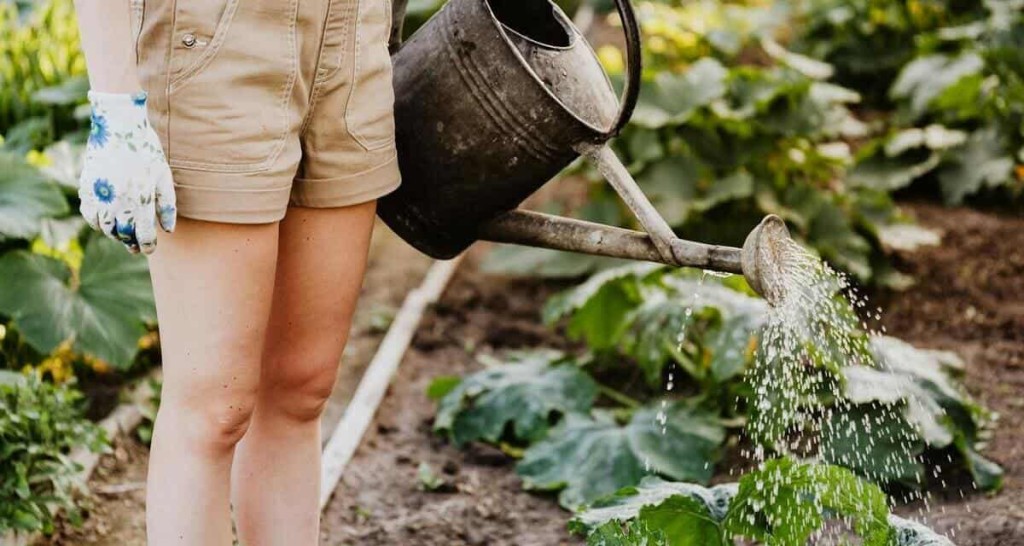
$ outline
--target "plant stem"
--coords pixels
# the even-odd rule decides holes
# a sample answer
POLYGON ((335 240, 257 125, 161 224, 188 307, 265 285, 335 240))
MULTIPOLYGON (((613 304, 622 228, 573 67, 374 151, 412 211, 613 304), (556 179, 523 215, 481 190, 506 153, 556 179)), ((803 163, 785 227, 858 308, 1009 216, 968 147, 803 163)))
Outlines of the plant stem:
POLYGON ((642 404, 637 400, 623 393, 605 385, 598 384, 598 389, 601 394, 612 400, 629 408, 634 409, 639 408, 642 404))

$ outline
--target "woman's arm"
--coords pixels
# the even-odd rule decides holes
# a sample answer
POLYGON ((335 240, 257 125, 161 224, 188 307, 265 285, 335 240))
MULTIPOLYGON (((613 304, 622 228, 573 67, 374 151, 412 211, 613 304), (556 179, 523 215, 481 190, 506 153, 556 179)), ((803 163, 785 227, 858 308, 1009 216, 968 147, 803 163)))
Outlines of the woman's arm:
POLYGON ((134 93, 142 90, 136 70, 136 60, 130 14, 130 0, 75 0, 75 4, 80 31, 82 48, 85 54, 92 91, 112 93, 134 93))
POLYGON ((89 225, 107 236, 124 244, 128 251, 150 253, 155 250, 158 224, 170 233, 177 219, 172 175, 158 137, 148 120, 147 95, 143 92, 137 72, 129 0, 75 0, 82 45, 87 61, 90 83, 91 127, 79 181, 80 211, 89 225))

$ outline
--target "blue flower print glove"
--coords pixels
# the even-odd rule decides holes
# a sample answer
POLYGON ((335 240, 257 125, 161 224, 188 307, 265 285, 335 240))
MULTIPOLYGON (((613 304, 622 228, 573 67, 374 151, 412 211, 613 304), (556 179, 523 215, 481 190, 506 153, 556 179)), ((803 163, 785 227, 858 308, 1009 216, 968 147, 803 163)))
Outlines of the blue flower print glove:
POLYGON ((91 227, 122 243, 132 252, 152 253, 156 246, 157 221, 166 232, 173 232, 177 214, 171 172, 156 133, 148 122, 145 93, 121 94, 90 92, 89 97, 92 109, 92 121, 79 185, 80 211, 91 227))

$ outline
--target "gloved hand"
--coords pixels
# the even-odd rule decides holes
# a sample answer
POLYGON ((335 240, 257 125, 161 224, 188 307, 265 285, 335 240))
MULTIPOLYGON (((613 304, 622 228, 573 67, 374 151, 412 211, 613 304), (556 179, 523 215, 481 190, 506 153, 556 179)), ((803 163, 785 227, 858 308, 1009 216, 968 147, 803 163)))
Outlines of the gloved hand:
POLYGON ((88 96, 92 107, 91 127, 79 185, 80 211, 91 227, 122 243, 133 253, 141 251, 148 254, 156 249, 156 221, 168 232, 173 231, 177 213, 171 173, 157 135, 148 122, 145 93, 121 94, 90 92, 88 96))

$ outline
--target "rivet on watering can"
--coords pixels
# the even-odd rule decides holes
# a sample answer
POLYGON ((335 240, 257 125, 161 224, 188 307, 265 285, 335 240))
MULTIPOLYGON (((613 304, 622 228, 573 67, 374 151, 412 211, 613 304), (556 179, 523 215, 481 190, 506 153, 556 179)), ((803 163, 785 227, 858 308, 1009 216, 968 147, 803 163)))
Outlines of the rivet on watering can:
POLYGON ((188 33, 182 36, 182 43, 185 47, 190 48, 194 47, 197 43, 197 39, 195 35, 191 33, 188 33))

